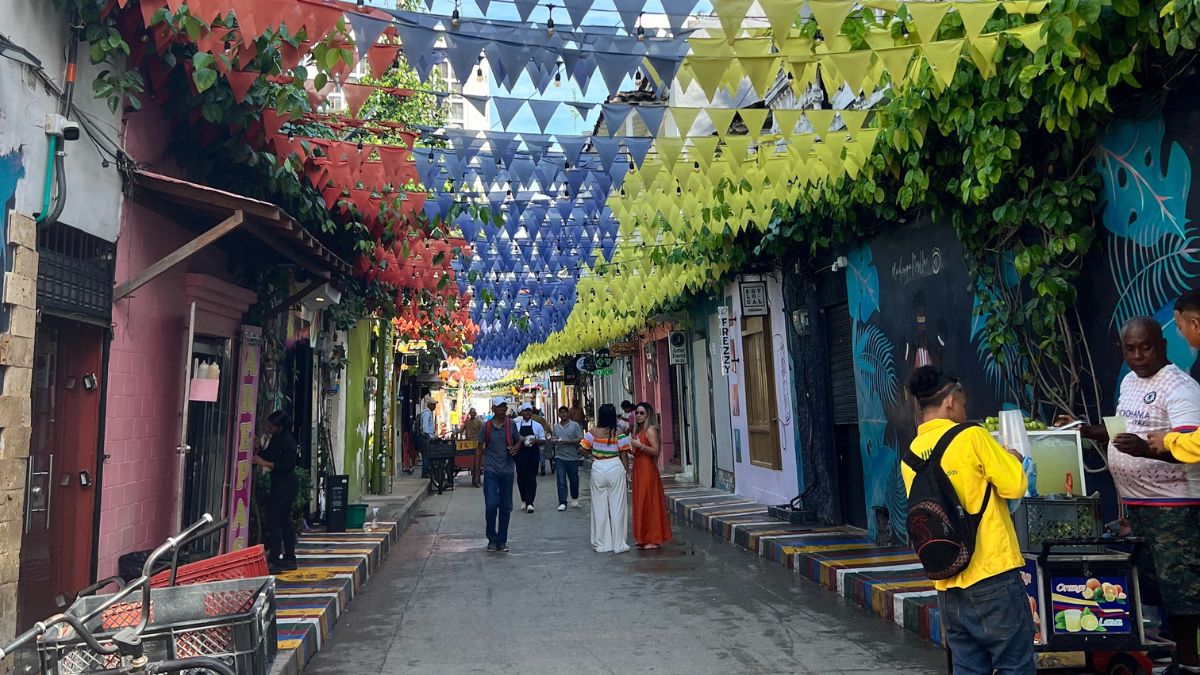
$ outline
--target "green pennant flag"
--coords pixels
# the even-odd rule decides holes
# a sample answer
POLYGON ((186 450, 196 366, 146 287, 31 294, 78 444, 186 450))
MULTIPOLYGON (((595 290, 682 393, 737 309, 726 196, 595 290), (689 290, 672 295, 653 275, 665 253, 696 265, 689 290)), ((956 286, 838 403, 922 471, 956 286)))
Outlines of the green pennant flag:
POLYGON ((732 42, 737 37, 746 16, 747 11, 754 0, 713 0, 712 5, 725 32, 726 41, 732 42))
POLYGON ((775 121, 775 125, 781 135, 785 138, 791 138, 795 133, 796 126, 803 111, 799 109, 773 109, 772 114, 775 121))
POLYGON ((705 112, 718 135, 724 137, 728 132, 734 116, 737 111, 736 109, 722 108, 706 108, 705 112))
POLYGON ((737 60, 741 68, 749 79, 752 86, 761 97, 766 97, 769 89, 773 85, 780 70, 780 58, 776 56, 767 56, 765 57, 739 57, 737 60))
POLYGON ((829 109, 820 109, 818 110, 805 110, 804 114, 813 128, 813 133, 822 138, 827 134, 831 127, 834 116, 836 111, 829 109))
POLYGON ((671 115, 677 129, 677 135, 680 137, 685 137, 689 135, 692 127, 696 118, 702 109, 701 108, 681 107, 671 107, 670 110, 671 115))
POLYGON ((728 57, 721 56, 715 57, 693 57, 688 57, 686 64, 690 66, 696 81, 710 101, 714 98, 726 75, 732 60, 728 57))
POLYGON ((800 3, 795 0, 757 0, 772 29, 772 34, 776 43, 782 46, 789 40, 791 29, 799 13, 800 3))
POLYGON ((992 78, 996 73, 995 55, 999 48, 1000 42, 1000 35, 995 33, 978 36, 970 42, 970 55, 984 79, 992 78))
POLYGON ((765 124, 766 117, 770 110, 766 108, 744 108, 737 111, 748 130, 748 135, 754 138, 758 138, 762 136, 762 130, 765 124))
POLYGON ((727 158, 732 166, 740 167, 746 158, 749 147, 753 139, 747 135, 740 135, 736 136, 730 135, 724 139, 725 146, 723 150, 722 157, 727 158))

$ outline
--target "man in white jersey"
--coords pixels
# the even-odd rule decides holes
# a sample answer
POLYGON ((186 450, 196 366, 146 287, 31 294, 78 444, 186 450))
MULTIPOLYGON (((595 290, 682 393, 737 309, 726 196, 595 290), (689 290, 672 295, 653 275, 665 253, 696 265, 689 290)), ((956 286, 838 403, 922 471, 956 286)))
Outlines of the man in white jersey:
POLYGON ((1147 435, 1200 426, 1200 385, 1187 374, 1168 361, 1161 326, 1151 317, 1137 317, 1124 324, 1121 334, 1123 357, 1131 372, 1122 380, 1116 413, 1127 420, 1127 433, 1112 438, 1108 455, 1109 467, 1135 535, 1146 538, 1156 569, 1172 635, 1178 645, 1178 655, 1184 672, 1200 672, 1200 659, 1197 654, 1197 631, 1200 626, 1200 464, 1177 464, 1148 457, 1147 435))

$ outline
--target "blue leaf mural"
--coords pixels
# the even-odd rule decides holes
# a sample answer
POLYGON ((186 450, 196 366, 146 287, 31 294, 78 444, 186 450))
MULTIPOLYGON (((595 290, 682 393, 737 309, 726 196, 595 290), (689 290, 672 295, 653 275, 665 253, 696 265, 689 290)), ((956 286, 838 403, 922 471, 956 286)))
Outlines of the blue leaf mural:
POLYGON ((1099 145, 1097 168, 1103 180, 1105 203, 1102 222, 1109 233, 1109 266, 1118 296, 1111 321, 1116 327, 1133 316, 1152 315, 1166 303, 1194 285, 1200 243, 1185 214, 1191 179, 1190 161, 1181 145, 1172 141, 1166 162, 1162 158, 1165 124, 1162 114, 1149 119, 1116 123, 1099 145))
POLYGON ((848 257, 847 282, 848 302, 852 318, 856 321, 864 323, 868 321, 871 315, 880 309, 879 298, 879 275, 869 246, 865 246, 852 252, 848 257))
POLYGON ((896 402, 899 391, 894 352, 894 347, 891 341, 877 325, 868 323, 858 323, 854 339, 854 350, 856 373, 855 380, 858 400, 862 401, 873 395, 878 400, 881 418, 883 409, 892 405, 896 402))

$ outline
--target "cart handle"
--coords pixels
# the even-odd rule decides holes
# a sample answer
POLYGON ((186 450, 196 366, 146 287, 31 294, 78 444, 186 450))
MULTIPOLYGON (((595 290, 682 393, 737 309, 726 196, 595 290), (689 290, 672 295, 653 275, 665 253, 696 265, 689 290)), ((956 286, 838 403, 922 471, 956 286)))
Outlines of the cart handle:
POLYGON ((1144 543, 1144 539, 1140 537, 1128 537, 1114 538, 1093 537, 1089 538, 1076 538, 1050 539, 1042 541, 1042 549, 1038 556, 1039 565, 1045 563, 1053 548, 1070 546, 1091 546, 1132 545, 1134 550, 1130 553, 1131 557, 1144 543))
POLYGON ((38 622, 31 628, 16 638, 11 644, 0 648, 0 660, 13 653, 22 646, 36 637, 40 636, 56 625, 64 623, 69 625, 96 653, 104 655, 116 654, 118 650, 116 645, 105 646, 95 639, 86 628, 83 621, 73 615, 63 614, 58 614, 42 622, 38 622))

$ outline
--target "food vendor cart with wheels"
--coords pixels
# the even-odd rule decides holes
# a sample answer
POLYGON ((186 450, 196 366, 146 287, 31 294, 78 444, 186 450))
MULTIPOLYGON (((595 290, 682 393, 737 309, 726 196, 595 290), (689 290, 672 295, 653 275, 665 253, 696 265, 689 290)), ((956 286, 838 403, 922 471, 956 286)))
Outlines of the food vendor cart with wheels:
POLYGON ((1154 656, 1175 658, 1175 643, 1147 633, 1142 617, 1141 592, 1138 581, 1138 553, 1144 543, 1140 539, 1077 538, 1044 540, 1039 554, 1026 553, 1027 566, 1023 573, 1035 618, 1035 642, 1040 664, 1053 668, 1068 663, 1041 655, 1082 654, 1084 672, 1110 674, 1151 675, 1167 668, 1169 664, 1154 660, 1154 656))

